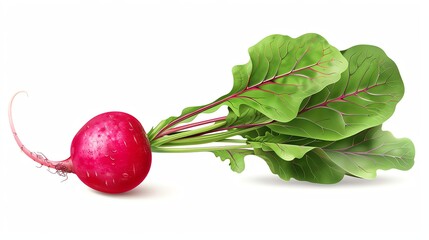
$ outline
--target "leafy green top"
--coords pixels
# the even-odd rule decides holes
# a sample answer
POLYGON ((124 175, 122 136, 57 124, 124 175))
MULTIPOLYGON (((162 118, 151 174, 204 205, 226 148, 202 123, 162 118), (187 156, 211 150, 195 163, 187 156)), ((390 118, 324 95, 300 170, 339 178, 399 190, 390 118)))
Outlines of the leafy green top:
POLYGON ((249 155, 258 156, 266 162, 272 172, 285 180, 294 179, 319 183, 336 183, 346 175, 369 179, 375 178, 377 170, 399 169, 408 171, 413 165, 415 152, 413 143, 408 139, 397 139, 389 132, 381 130, 381 124, 391 116, 404 93, 404 87, 398 69, 395 64, 380 48, 367 45, 360 45, 341 52, 331 45, 322 37, 316 34, 306 34, 296 38, 280 35, 270 35, 249 49, 250 61, 242 65, 238 65, 233 68, 234 85, 230 92, 209 104, 184 109, 180 116, 169 118, 161 122, 148 133, 154 152, 187 152, 210 151, 223 160, 229 160, 231 169, 236 172, 241 172, 245 169, 244 158, 249 155), (202 113, 214 113, 223 105, 228 106, 229 115, 186 124, 202 113), (183 147, 190 145, 206 144, 208 143, 224 144, 199 147, 183 147), (241 135, 241 139, 233 138, 241 135))

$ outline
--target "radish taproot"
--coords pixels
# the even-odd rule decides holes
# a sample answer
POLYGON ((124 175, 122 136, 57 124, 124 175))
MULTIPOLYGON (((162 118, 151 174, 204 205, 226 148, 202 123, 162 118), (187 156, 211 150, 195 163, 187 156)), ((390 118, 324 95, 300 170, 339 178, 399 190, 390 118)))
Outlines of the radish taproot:
POLYGON ((70 157, 62 161, 52 161, 47 159, 43 154, 30 151, 24 145, 19 138, 14 125, 12 117, 12 104, 16 94, 11 101, 9 108, 9 118, 10 124, 15 140, 24 153, 30 158, 44 166, 55 169, 59 174, 75 173, 81 181, 90 187, 96 190, 107 193, 120 193, 128 191, 139 185, 146 177, 150 169, 151 163, 151 154, 150 145, 143 127, 139 121, 134 117, 126 113, 120 112, 107 112, 96 116, 87 122, 78 132, 73 139, 71 147, 70 157))
POLYGON ((321 35, 310 33, 296 38, 280 35, 268 36, 249 49, 250 61, 242 65, 237 65, 232 69, 234 82, 231 91, 209 104, 185 108, 179 116, 172 116, 160 122, 146 134, 137 119, 125 113, 111 112, 98 115, 82 127, 73 140, 70 159, 59 162, 51 162, 42 154, 29 151, 18 138, 9 112, 12 131, 16 141, 25 154, 42 165, 55 169, 59 174, 74 173, 87 185, 102 192, 115 193, 125 192, 137 186, 147 176, 151 163, 151 152, 177 153, 192 152, 212 152, 224 161, 228 159, 232 171, 239 173, 245 169, 244 157, 255 156, 265 161, 272 173, 287 181, 291 179, 327 184, 339 182, 345 175, 368 179, 376 178, 376 171, 392 169, 407 170, 413 166, 415 152, 413 143, 407 138, 396 139, 390 132, 382 131, 382 124, 391 117, 397 104, 404 96, 404 86, 396 64, 378 46, 360 45, 341 51, 331 45, 321 35), (223 106, 228 108, 227 114, 197 121, 202 114, 215 113, 223 106))

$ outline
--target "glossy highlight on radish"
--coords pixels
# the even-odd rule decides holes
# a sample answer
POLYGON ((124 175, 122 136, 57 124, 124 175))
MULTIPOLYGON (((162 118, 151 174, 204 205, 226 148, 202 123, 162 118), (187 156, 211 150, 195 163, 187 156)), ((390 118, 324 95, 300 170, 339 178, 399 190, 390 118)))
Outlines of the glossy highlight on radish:
POLYGON ((71 146, 70 157, 62 161, 53 161, 49 160, 41 153, 33 152, 26 148, 19 138, 14 125, 12 117, 12 103, 18 92, 11 100, 9 108, 9 121, 15 140, 24 153, 29 157, 42 165, 56 170, 60 175, 64 175, 68 173, 75 173, 81 181, 90 187, 101 192, 110 193, 122 193, 131 190, 140 184, 146 177, 150 169, 151 163, 151 152, 150 145, 143 127, 139 121, 134 117, 126 113, 120 112, 107 112, 96 116, 87 122, 77 133, 73 139, 71 146))

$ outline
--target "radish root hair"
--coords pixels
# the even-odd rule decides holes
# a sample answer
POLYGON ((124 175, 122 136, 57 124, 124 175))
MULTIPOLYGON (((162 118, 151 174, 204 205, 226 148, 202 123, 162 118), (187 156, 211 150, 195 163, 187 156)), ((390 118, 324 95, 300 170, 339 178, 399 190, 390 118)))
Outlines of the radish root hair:
POLYGON ((20 91, 15 93, 10 101, 8 114, 9 116, 9 124, 16 142, 22 151, 29 157, 36 162, 41 165, 36 167, 41 168, 43 166, 47 167, 49 172, 67 178, 64 181, 68 179, 67 173, 72 172, 71 158, 61 161, 52 161, 47 158, 43 153, 31 151, 25 147, 25 146, 21 141, 15 129, 15 128, 12 116, 12 108, 13 102, 15 98, 18 94, 25 93, 28 97, 28 93, 25 91, 20 91), (51 169, 56 169, 53 173, 51 169))

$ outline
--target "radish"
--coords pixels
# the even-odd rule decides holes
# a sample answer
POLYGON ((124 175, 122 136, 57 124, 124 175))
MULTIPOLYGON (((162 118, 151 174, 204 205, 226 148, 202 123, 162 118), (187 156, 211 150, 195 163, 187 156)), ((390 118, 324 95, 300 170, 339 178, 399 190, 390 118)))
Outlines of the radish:
POLYGON ((244 157, 257 156, 266 162, 272 173, 287 181, 293 178, 298 180, 325 184, 338 182, 346 175, 369 179, 375 178, 377 171, 391 169, 408 170, 414 165, 414 144, 408 139, 395 139, 391 133, 382 130, 382 124, 392 115, 397 104, 404 94, 404 86, 396 65, 380 48, 368 45, 359 45, 340 52, 319 34, 306 34, 297 38, 281 35, 268 36, 249 49, 250 61, 242 65, 236 65, 233 69, 234 82, 231 91, 209 104, 185 108, 179 116, 173 116, 161 121, 146 134, 138 120, 130 115, 122 112, 109 112, 98 115, 83 126, 73 139, 71 147, 71 156, 66 160, 57 162, 48 160, 43 154, 29 151, 22 143, 16 134, 11 115, 12 98, 9 108, 10 125, 16 141, 25 154, 42 165, 55 169, 58 174, 74 173, 88 186, 99 191, 109 193, 121 193, 133 189, 145 179, 151 166, 151 152, 175 153, 212 152, 223 161, 228 160, 232 171, 239 173, 245 169, 244 157), (198 116, 216 112, 225 105, 229 113, 196 122, 198 116))
POLYGON ((17 135, 12 118, 12 104, 13 100, 17 94, 11 100, 9 108, 9 116, 10 126, 14 135, 15 140, 24 153, 30 158, 44 166, 55 169, 59 174, 64 175, 68 173, 75 173, 81 181, 90 187, 96 190, 107 193, 120 193, 128 191, 139 185, 146 177, 150 169, 151 163, 151 154, 150 145, 144 129, 139 121, 134 117, 126 113, 120 112, 107 112, 96 116, 90 120, 78 131, 73 140, 71 146, 71 156, 65 160, 61 161, 52 161, 47 159, 43 154, 33 152, 26 148, 17 135))

